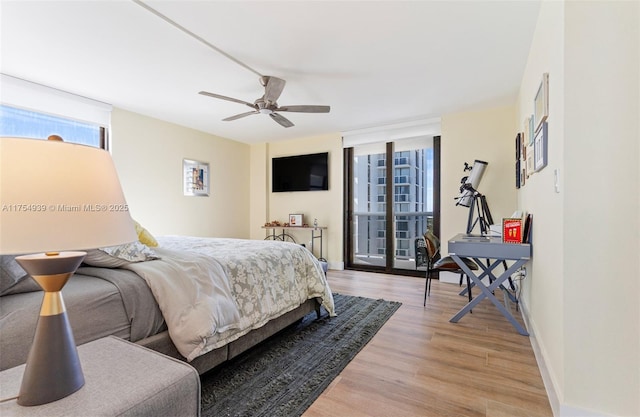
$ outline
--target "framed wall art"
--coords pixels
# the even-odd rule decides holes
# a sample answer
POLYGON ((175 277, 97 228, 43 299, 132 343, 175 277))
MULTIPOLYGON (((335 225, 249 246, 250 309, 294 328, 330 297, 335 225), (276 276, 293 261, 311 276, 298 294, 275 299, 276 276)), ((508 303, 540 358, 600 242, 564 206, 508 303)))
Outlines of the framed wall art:
POLYGON ((184 196, 209 196, 209 163, 187 159, 183 159, 183 178, 184 196))
POLYGON ((549 109, 548 95, 549 95, 549 73, 544 73, 540 84, 537 91, 534 101, 534 128, 536 133, 539 130, 543 122, 545 122, 548 117, 549 109))
POLYGON ((292 227, 302 227, 303 225, 303 215, 301 214, 290 214, 289 217, 289 226, 292 227))
POLYGON ((528 134, 528 141, 529 146, 532 146, 533 144, 535 133, 535 115, 531 115, 528 119, 529 123, 528 134))
POLYGON ((547 164, 547 150, 548 124, 545 122, 543 122, 540 127, 540 128, 536 134, 534 142, 534 169, 536 172, 542 170, 547 164))

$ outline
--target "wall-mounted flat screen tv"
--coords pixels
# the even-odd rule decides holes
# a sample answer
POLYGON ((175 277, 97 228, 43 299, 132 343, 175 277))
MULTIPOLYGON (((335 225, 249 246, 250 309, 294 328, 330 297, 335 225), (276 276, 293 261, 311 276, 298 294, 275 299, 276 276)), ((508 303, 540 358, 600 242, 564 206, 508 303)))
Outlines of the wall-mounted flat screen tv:
POLYGON ((328 190, 328 152, 322 153, 272 158, 272 192, 313 191, 317 191, 328 190))

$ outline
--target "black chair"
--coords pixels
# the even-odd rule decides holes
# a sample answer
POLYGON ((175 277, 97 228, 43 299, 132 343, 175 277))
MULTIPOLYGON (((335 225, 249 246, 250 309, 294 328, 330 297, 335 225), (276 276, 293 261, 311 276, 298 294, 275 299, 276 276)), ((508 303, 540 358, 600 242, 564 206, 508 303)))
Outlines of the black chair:
MULTIPOLYGON (((429 230, 426 231, 423 237, 419 237, 415 239, 415 257, 416 269, 422 267, 426 267, 426 280, 423 306, 426 306, 426 299, 430 294, 432 274, 435 272, 451 272, 460 274, 460 284, 464 276, 466 276, 467 286, 467 290, 469 301, 472 299, 470 279, 450 256, 441 257, 440 250, 440 240, 429 230)), ((477 264, 471 259, 462 257, 462 261, 472 270, 478 270, 477 264)))

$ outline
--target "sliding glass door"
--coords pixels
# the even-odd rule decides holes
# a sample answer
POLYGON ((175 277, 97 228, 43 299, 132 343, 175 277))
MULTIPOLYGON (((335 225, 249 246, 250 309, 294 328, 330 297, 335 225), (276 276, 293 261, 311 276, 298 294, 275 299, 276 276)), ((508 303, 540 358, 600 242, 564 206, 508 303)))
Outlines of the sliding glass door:
POLYGON ((386 199, 386 148, 384 143, 367 146, 363 146, 353 149, 351 187, 353 194, 351 198, 352 209, 351 216, 351 231, 350 235, 352 251, 351 258, 354 265, 378 267, 384 267, 386 263, 386 224, 387 220, 386 199))
POLYGON ((439 137, 420 137, 379 144, 356 146, 345 151, 346 172, 347 208, 346 228, 347 268, 379 270, 400 273, 415 271, 415 238, 422 235, 428 227, 439 234, 439 137))

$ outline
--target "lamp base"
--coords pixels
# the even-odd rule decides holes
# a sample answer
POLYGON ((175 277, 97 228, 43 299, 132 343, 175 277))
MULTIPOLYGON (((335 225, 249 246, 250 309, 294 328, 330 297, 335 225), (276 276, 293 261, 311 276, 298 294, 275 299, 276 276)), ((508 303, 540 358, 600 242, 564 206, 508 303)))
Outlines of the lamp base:
POLYGON ((83 260, 87 252, 52 252, 53 253, 17 256, 16 260, 44 290, 43 300, 32 346, 29 353, 17 402, 20 406, 32 406, 44 404, 64 398, 81 388, 85 383, 72 331, 62 296, 61 290, 83 260))
POLYGON ((32 347, 29 353, 17 402, 19 405, 30 406, 45 404, 65 397, 80 389, 85 382, 66 310, 60 314, 39 317, 32 347))

